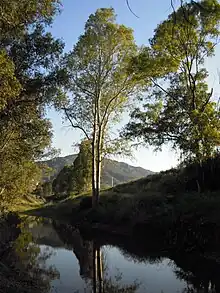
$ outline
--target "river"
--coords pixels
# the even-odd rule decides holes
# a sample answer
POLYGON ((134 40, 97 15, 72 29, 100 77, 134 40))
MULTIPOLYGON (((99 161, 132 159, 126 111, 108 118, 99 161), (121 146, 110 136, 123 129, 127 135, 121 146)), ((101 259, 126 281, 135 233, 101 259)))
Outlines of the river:
MULTIPOLYGON (((113 241, 103 240, 100 234, 98 238, 86 237, 79 232, 79 230, 63 223, 46 219, 30 217, 24 217, 20 226, 20 233, 13 244, 13 254, 11 251, 11 257, 17 261, 13 268, 26 271, 23 278, 27 279, 26 273, 31 279, 30 283, 33 288, 30 292, 61 293, 85 293, 89 292, 122 293, 148 293, 205 292, 219 292, 219 274, 220 270, 219 265, 215 262, 204 260, 200 255, 169 256, 165 253, 149 251, 140 243, 135 243, 134 239, 131 244, 126 241, 114 239, 113 241)), ((21 292, 29 292, 27 289, 21 292)))

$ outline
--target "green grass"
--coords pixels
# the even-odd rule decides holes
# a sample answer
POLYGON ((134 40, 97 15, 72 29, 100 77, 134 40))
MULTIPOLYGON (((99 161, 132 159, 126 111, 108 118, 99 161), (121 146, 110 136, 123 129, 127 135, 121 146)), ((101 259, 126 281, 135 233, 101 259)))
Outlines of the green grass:
MULTIPOLYGON (((172 169, 165 172, 158 173, 139 180, 116 186, 110 189, 102 190, 98 207, 92 209, 92 199, 90 194, 85 194, 77 196, 73 196, 57 203, 47 205, 38 209, 32 210, 28 212, 30 215, 48 217, 58 220, 61 219, 79 225, 86 223, 92 226, 105 225, 122 231, 125 228, 133 233, 140 232, 140 235, 144 235, 146 231, 151 231, 151 236, 154 232, 162 237, 159 241, 164 241, 168 238, 178 246, 198 242, 202 247, 206 242, 210 245, 210 235, 215 235, 215 239, 212 243, 217 245, 220 238, 220 188, 208 191, 205 185, 210 186, 210 181, 202 181, 204 189, 201 193, 197 193, 196 173, 191 170, 189 174, 187 169, 172 169)), ((216 172, 215 179, 219 180, 216 172)), ((218 186, 215 182, 214 187, 218 186)))
POLYGON ((7 212, 8 211, 17 213, 26 211, 28 210, 37 209, 43 206, 44 206, 44 201, 32 195, 27 195, 27 196, 20 198, 16 199, 18 200, 13 200, 12 202, 6 203, 3 202, 2 208, 7 212))
POLYGON ((57 203, 50 203, 34 209, 28 209, 23 213, 35 216, 44 217, 50 218, 58 220, 64 220, 68 221, 71 217, 72 213, 72 210, 78 206, 79 206, 81 199, 86 195, 78 195, 80 196, 70 197, 61 201, 57 203))
POLYGON ((27 211, 28 215, 47 217, 57 220, 67 221, 80 226, 93 227, 112 233, 112 232, 123 235, 129 235, 136 238, 140 237, 141 242, 146 237, 147 241, 155 241, 154 245, 160 243, 161 247, 166 247, 177 250, 180 249, 190 251, 198 245, 202 249, 212 252, 216 250, 219 245, 220 233, 220 192, 208 192, 199 194, 196 192, 180 193, 173 195, 152 190, 145 194, 138 186, 139 183, 143 186, 144 180, 129 183, 129 187, 124 184, 125 190, 120 186, 112 189, 106 190, 101 193, 99 204, 98 208, 91 208, 91 196, 86 194, 73 198, 69 198, 56 204, 52 204, 33 210, 27 211), (137 193, 128 193, 128 189, 134 191, 136 189, 137 193))
POLYGON ((91 200, 91 194, 82 194, 77 196, 73 194, 68 198, 55 203, 50 203, 35 209, 31 209, 28 213, 38 216, 49 217, 55 219, 59 219, 72 220, 76 215, 80 214, 90 220, 95 216, 104 222, 123 223, 127 221, 130 225, 134 225, 138 222, 145 221, 151 216, 168 215, 173 217, 181 211, 184 212, 192 207, 197 207, 204 204, 202 209, 206 209, 205 206, 213 205, 216 201, 216 205, 219 207, 218 192, 212 193, 207 192, 200 194, 194 191, 185 192, 181 182, 182 176, 181 172, 175 169, 153 175, 138 180, 123 184, 107 189, 101 191, 100 204, 95 213, 89 209, 91 200))

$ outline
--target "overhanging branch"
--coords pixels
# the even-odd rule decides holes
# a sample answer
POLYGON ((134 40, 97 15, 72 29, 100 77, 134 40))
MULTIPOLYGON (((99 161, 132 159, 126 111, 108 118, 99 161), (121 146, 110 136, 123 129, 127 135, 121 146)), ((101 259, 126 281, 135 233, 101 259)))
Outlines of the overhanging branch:
POLYGON ((88 140, 90 140, 89 136, 86 131, 83 127, 77 124, 77 125, 74 124, 69 114, 68 113, 67 109, 65 107, 61 109, 64 110, 66 116, 70 123, 73 128, 81 130, 84 134, 88 140))
POLYGON ((139 18, 139 16, 135 14, 133 10, 132 10, 130 5, 129 0, 126 0, 126 2, 127 6, 130 11, 135 17, 139 18))

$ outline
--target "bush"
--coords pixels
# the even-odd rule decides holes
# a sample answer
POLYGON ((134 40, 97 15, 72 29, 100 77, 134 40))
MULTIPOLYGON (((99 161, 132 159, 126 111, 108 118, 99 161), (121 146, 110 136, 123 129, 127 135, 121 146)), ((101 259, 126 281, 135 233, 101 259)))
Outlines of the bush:
POLYGON ((196 163, 192 163, 188 165, 184 168, 182 173, 182 177, 185 178, 185 190, 188 191, 198 191, 198 183, 201 190, 202 191, 215 191, 220 189, 219 181, 220 175, 220 154, 215 154, 217 155, 211 158, 208 158, 205 160, 200 164, 196 163))

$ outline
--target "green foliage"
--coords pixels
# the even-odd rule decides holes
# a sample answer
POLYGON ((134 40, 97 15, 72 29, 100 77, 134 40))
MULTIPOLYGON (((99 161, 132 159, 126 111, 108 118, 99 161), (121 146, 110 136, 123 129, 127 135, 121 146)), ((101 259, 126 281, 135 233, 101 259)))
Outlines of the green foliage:
POLYGON ((60 7, 60 0, 23 0, 19 1, 13 0, 2 0, 0 10, 0 43, 6 40, 10 40, 21 35, 28 26, 38 23, 43 23, 45 22, 50 23, 53 17, 58 11, 60 7))
POLYGON ((34 192, 35 195, 42 198, 47 198, 51 196, 53 192, 52 187, 52 182, 48 181, 46 182, 45 182, 41 184, 39 184, 34 192))
POLYGON ((112 144, 108 145, 110 131, 113 125, 119 121, 122 113, 128 105, 131 95, 137 91, 136 80, 133 74, 128 73, 127 68, 129 62, 132 56, 136 55, 137 49, 134 40, 132 30, 122 25, 118 25, 115 21, 115 15, 114 11, 111 7, 110 9, 98 9, 95 14, 91 14, 85 26, 85 32, 80 37, 72 52, 68 53, 63 60, 63 66, 66 70, 69 78, 65 88, 70 94, 65 104, 61 105, 61 109, 64 110, 66 119, 70 122, 73 128, 77 128, 81 130, 86 139, 90 140, 92 144, 93 172, 93 195, 97 199, 100 186, 101 163, 106 151, 112 150, 112 144))
POLYGON ((45 110, 47 105, 53 102, 58 94, 57 87, 61 77, 57 69, 57 62, 63 49, 62 41, 53 39, 51 34, 45 32, 45 25, 52 19, 58 8, 58 2, 50 0, 34 1, 29 1, 23 0, 19 2, 11 0, 1 2, 0 25, 1 36, 0 39, 0 62, 1 66, 0 73, 1 82, 0 91, 0 194, 1 205, 16 198, 22 196, 32 191, 40 180, 41 172, 39 166, 34 163, 44 155, 45 149, 50 148, 50 144, 52 135, 51 124, 45 117, 45 110))
POLYGON ((208 74, 204 64, 206 60, 214 55, 214 49, 219 35, 220 5, 217 1, 201 1, 202 6, 205 10, 193 2, 187 4, 183 4, 178 10, 170 15, 167 20, 160 24, 155 31, 154 37, 150 41, 150 47, 144 49, 137 58, 133 59, 131 66, 131 71, 137 71, 137 77, 145 80, 150 94, 146 103, 144 103, 142 109, 136 109, 131 116, 131 120, 125 131, 125 136, 130 137, 135 137, 143 139, 145 143, 153 145, 158 148, 167 143, 171 143, 174 149, 179 149, 184 159, 191 160, 195 160, 199 162, 208 157, 213 155, 220 141, 220 130, 219 109, 217 104, 212 98, 213 91, 208 89, 207 80, 208 74))
POLYGON ((53 181, 52 185, 52 189, 56 196, 59 196, 64 193, 67 195, 70 192, 72 192, 71 188, 73 179, 73 173, 74 173, 73 169, 73 165, 69 166, 64 166, 53 181))
POLYGON ((89 191, 91 190, 92 164, 91 145, 90 141, 85 140, 81 142, 79 152, 72 165, 66 166, 63 167, 56 177, 53 182, 53 190, 57 195, 65 193, 67 196, 73 192, 77 194, 89 191))
POLYGON ((43 193, 45 197, 51 196, 52 194, 52 183, 50 182, 45 182, 42 187, 43 189, 43 193))
POLYGON ((7 55, 6 51, 2 50, 0 52, 0 77, 2 81, 1 87, 0 90, 0 111, 4 108, 9 100, 17 97, 19 93, 20 89, 20 85, 15 76, 15 68, 13 63, 7 55))
POLYGON ((74 172, 74 179, 72 183, 72 185, 73 185, 71 189, 75 191, 77 193, 81 193, 86 192, 91 190, 92 186, 92 158, 91 145, 91 141, 85 140, 81 142, 80 147, 79 153, 73 164, 74 172))

